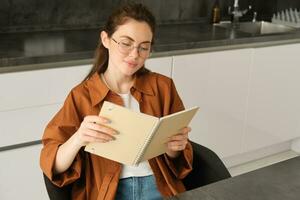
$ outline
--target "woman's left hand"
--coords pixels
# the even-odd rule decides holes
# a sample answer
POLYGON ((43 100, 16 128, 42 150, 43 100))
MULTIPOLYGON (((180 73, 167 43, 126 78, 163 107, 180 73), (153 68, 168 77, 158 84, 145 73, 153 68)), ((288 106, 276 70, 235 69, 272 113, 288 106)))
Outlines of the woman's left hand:
POLYGON ((188 142, 188 134, 191 130, 191 128, 190 127, 186 127, 182 129, 181 129, 179 133, 170 137, 168 142, 166 143, 167 145, 167 152, 166 152, 169 157, 174 158, 178 157, 183 150, 185 149, 188 142))

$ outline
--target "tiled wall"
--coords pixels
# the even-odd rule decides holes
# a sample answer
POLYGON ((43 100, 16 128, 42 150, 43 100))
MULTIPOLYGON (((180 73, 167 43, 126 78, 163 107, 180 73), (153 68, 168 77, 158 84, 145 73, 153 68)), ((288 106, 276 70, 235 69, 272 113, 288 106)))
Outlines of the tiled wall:
POLYGON ((298 0, 277 0, 278 2, 278 9, 280 10, 290 8, 296 8, 300 9, 300 1, 298 0))
POLYGON ((109 12, 121 2, 121 0, 62 0, 64 1, 56 0, 0 0, 0 28, 8 27, 12 30, 38 29, 51 29, 62 28, 81 27, 83 28, 93 26, 100 23, 105 20, 109 12))
MULTIPOLYGON (((9 31, 7 30, 18 31, 28 29, 52 29, 85 28, 99 27, 105 21, 111 10, 127 0, 62 0, 64 1, 56 0, 0 0, 0 31, 9 31)), ((177 22, 206 19, 210 5, 211 0, 135 0, 135 2, 142 2, 150 8, 160 23, 177 22)))
MULTIPOLYGON (((113 8, 128 0, 62 0, 0 0, 0 32, 22 31, 43 30, 48 30, 86 28, 95 28, 101 26, 113 8)), ((190 21, 199 21, 208 22, 211 14, 211 10, 214 0, 133 0, 136 2, 141 2, 148 6, 155 15, 159 23, 168 23, 173 22, 180 23, 190 21)), ((240 0, 240 4, 241 8, 247 8, 250 4, 258 13, 259 19, 269 19, 277 9, 288 7, 296 7, 300 8, 300 1, 292 0, 240 0)), ((234 0, 220 0, 222 19, 229 19, 227 11, 229 5, 233 4, 234 0)), ((244 19, 250 18, 252 14, 250 11, 244 19)))

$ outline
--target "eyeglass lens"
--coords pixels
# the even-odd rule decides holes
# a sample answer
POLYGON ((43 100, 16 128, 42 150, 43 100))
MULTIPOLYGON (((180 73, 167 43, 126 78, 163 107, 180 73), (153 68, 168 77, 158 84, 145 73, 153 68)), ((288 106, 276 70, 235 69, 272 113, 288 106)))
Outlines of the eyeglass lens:
POLYGON ((151 48, 151 44, 149 43, 143 43, 136 47, 134 45, 133 41, 125 39, 123 40, 122 40, 118 43, 120 51, 123 53, 129 53, 135 48, 139 49, 138 50, 139 55, 144 58, 149 56, 151 48))

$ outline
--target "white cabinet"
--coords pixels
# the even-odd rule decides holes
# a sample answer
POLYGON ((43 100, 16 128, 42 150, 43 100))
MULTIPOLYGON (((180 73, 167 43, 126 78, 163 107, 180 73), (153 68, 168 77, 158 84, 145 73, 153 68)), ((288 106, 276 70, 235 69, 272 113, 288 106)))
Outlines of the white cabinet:
POLYGON ((6 151, 0 152, 0 175, 1 179, 0 184, 0 199, 5 200, 24 199, 28 199, 45 200, 49 199, 46 190, 42 175, 42 172, 39 166, 39 156, 41 148, 41 145, 36 145, 27 147, 6 151))
POLYGON ((54 115, 60 108, 63 104, 56 104, 52 105, 31 107, 15 110, 10 111, 0 112, 0 120, 1 134, 0 147, 7 146, 15 144, 23 143, 32 141, 41 140, 44 130, 44 129, 48 123, 54 115))
POLYGON ((244 49, 240 50, 234 50, 218 52, 204 53, 191 55, 175 56, 173 62, 173 77, 178 91, 186 107, 198 105, 201 108, 195 118, 191 123, 192 131, 190 135, 191 140, 195 141, 214 150, 219 156, 224 157, 234 155, 241 152, 241 144, 243 137, 247 100, 247 90, 249 78, 249 73, 252 51, 251 49, 244 49))
POLYGON ((300 58, 299 54, 300 50, 300 44, 294 44, 290 45, 286 45, 261 48, 256 48, 254 52, 252 68, 251 69, 251 76, 249 95, 249 101, 247 117, 247 123, 245 131, 244 151, 249 151, 285 141, 298 137, 300 137, 300 58))
MULTIPOLYGON (((89 71, 92 65, 77 66, 51 69, 0 74, 0 131, 1 136, 0 147, 40 140, 43 134, 44 129, 49 121, 60 108, 67 95, 72 88, 82 81, 85 76, 89 71)), ((4 151, 0 152, 0 199, 35 199, 44 200, 49 199, 46 192, 41 170, 39 166, 39 159, 41 144, 27 147, 4 151)))
POLYGON ((172 76, 176 84, 178 90, 187 108, 196 105, 200 106, 200 111, 196 116, 191 125, 193 130, 190 136, 191 139, 212 149, 222 157, 227 157, 250 152, 295 139, 300 137, 300 56, 298 55, 300 51, 300 44, 292 44, 288 45, 274 46, 269 47, 248 49, 241 49, 218 52, 204 53, 190 55, 174 56, 172 76))
POLYGON ((49 121, 60 108, 70 90, 82 81, 93 65, 82 65, 80 66, 76 66, 41 70, 10 73, 6 73, 0 74, 0 118, 1 136, 0 147, 32 141, 41 139, 45 127, 49 121))
POLYGON ((83 65, 80 66, 60 68, 41 70, 20 72, 12 73, 6 73, 0 74, 0 111, 4 111, 13 110, 26 107, 30 107, 40 105, 46 105, 63 102, 70 90, 76 85, 82 81, 85 76, 89 71, 92 65, 83 65))
POLYGON ((166 76, 171 77, 172 71, 171 72, 172 66, 172 57, 162 57, 158 58, 151 58, 146 61, 145 66, 145 67, 154 72, 156 72, 162 74, 166 76))

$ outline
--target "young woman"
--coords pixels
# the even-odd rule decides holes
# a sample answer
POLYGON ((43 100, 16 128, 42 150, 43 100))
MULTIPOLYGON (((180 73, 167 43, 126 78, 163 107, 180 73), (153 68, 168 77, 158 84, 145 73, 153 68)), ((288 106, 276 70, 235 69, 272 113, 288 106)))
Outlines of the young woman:
POLYGON ((160 199, 183 192, 185 188, 181 180, 191 171, 192 161, 192 150, 188 139, 189 127, 185 127, 178 133, 171 137, 167 144, 167 153, 143 162, 137 166, 127 166, 84 151, 84 146, 90 142, 108 143, 116 138, 117 132, 109 127, 109 119, 98 116, 102 104, 105 100, 127 107, 136 111, 159 117, 183 110, 184 106, 171 79, 159 74, 151 72, 144 67, 145 60, 149 57, 151 50, 155 28, 155 20, 152 14, 141 4, 128 4, 117 9, 109 18, 103 31, 101 32, 94 65, 90 73, 83 82, 71 90, 63 106, 47 126, 42 139, 43 145, 40 162, 43 172, 55 185, 62 187, 72 183, 72 199, 81 200, 86 199, 90 200, 97 199, 160 199))

